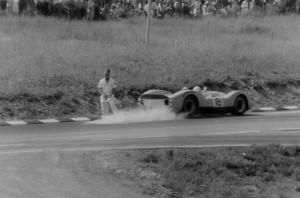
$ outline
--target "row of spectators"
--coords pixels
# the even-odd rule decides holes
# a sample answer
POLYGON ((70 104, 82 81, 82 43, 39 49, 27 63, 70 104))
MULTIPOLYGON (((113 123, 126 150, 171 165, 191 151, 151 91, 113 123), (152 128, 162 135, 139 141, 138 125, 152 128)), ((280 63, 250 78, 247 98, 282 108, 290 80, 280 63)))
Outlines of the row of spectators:
MULTIPOLYGON (((186 1, 174 0, 174 2, 171 0, 156 0, 152 5, 151 9, 154 16, 158 17, 162 17, 166 14, 177 14, 180 16, 192 16, 190 17, 204 16, 218 14, 224 16, 236 16, 241 13, 244 13, 250 10, 254 9, 259 10, 262 12, 270 11, 279 12, 286 12, 290 11, 299 13, 300 7, 300 0, 208 0, 204 1, 192 0, 186 1)), ((144 8, 145 12, 148 8, 147 4, 144 8)))
MULTIPOLYGON (((101 20, 109 18, 125 18, 134 15, 148 15, 148 0, 18 0, 19 13, 22 14, 24 12, 34 14, 39 14, 47 16, 53 16, 64 17, 72 19, 101 20)), ((277 5, 282 5, 282 2, 285 2, 285 7, 289 3, 294 6, 295 10, 299 11, 299 4, 300 0, 206 0, 208 1, 200 0, 152 0, 150 11, 150 15, 154 17, 161 18, 168 16, 198 17, 216 14, 227 16, 231 15, 236 16, 240 13, 246 12, 248 10, 256 7, 261 8, 265 8, 266 4, 277 5)), ((0 4, 1 12, 11 13, 13 0, 0 0, 0 4)))
POLYGON ((7 13, 12 13, 13 0, 0 0, 0 12, 1 14, 4 13, 2 14, 7 13))

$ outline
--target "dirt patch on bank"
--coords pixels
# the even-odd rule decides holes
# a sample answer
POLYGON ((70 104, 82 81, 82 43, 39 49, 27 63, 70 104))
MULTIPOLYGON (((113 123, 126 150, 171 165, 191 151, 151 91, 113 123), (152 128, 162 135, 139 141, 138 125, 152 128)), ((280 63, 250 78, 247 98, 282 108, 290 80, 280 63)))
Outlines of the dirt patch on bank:
MULTIPOLYGON (((75 93, 69 92, 55 91, 45 94, 22 93, 12 94, 13 93, 8 94, 2 93, 0 97, 0 119, 4 120, 21 119, 63 118, 66 118, 80 116, 91 116, 100 115, 99 94, 96 88, 91 89, 92 85, 90 85, 75 93)), ((215 81, 208 79, 202 81, 201 86, 207 86, 209 90, 214 90, 226 92, 234 90, 242 90, 248 94, 254 108, 261 107, 273 107, 285 105, 300 105, 300 79, 287 78, 283 79, 277 78, 279 80, 267 80, 260 77, 254 73, 250 73, 249 75, 237 80, 233 79, 229 77, 222 81, 215 81)), ((177 91, 181 88, 177 87, 170 88, 151 85, 142 89, 133 87, 120 87, 115 95, 118 98, 117 107, 122 110, 129 109, 137 107, 137 100, 140 95, 147 90, 152 89, 164 89, 173 92, 177 91)), ((193 86, 188 88, 193 88, 193 86)))
POLYGON ((273 107, 287 105, 296 105, 296 106, 300 104, 300 96, 299 98, 300 90, 300 79, 296 79, 290 78, 273 80, 263 79, 257 75, 252 73, 245 77, 244 77, 239 80, 234 80, 229 77, 224 81, 217 84, 216 89, 222 91, 227 92, 231 90, 241 90, 247 93, 251 100, 253 107, 273 107))

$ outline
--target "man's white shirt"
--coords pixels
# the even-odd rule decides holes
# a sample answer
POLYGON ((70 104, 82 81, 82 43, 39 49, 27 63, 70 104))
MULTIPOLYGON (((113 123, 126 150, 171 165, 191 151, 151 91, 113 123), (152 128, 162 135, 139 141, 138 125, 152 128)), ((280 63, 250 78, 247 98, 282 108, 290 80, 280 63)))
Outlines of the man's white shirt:
POLYGON ((107 83, 104 77, 103 79, 100 80, 98 86, 98 88, 102 88, 102 92, 105 94, 101 94, 101 102, 105 100, 104 96, 107 95, 107 96, 111 96, 112 94, 112 89, 117 87, 116 83, 115 82, 111 77, 107 83))

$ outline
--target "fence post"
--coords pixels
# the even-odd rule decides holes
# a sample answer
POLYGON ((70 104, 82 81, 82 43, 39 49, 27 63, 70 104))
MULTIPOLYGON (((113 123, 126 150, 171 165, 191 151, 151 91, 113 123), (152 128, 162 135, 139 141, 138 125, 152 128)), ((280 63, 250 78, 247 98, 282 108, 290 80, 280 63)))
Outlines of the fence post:
POLYGON ((149 37, 150 25, 150 21, 151 7, 151 1, 153 0, 148 0, 148 8, 147 15, 146 30, 146 44, 148 47, 149 43, 149 37))

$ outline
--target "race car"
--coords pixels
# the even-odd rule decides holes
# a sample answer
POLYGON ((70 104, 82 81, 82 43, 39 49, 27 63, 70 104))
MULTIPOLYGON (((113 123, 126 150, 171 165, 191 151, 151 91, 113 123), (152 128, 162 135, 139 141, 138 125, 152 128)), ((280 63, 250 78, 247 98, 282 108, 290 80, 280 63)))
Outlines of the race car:
POLYGON ((162 107, 168 107, 176 113, 185 113, 186 116, 189 117, 199 114, 225 114, 230 113, 238 116, 242 115, 251 108, 250 100, 246 93, 239 91, 232 91, 226 94, 222 92, 216 91, 207 91, 207 88, 201 89, 198 85, 192 90, 185 88, 175 93, 163 90, 151 90, 147 91, 140 96, 138 100, 139 104, 145 108, 162 107))

